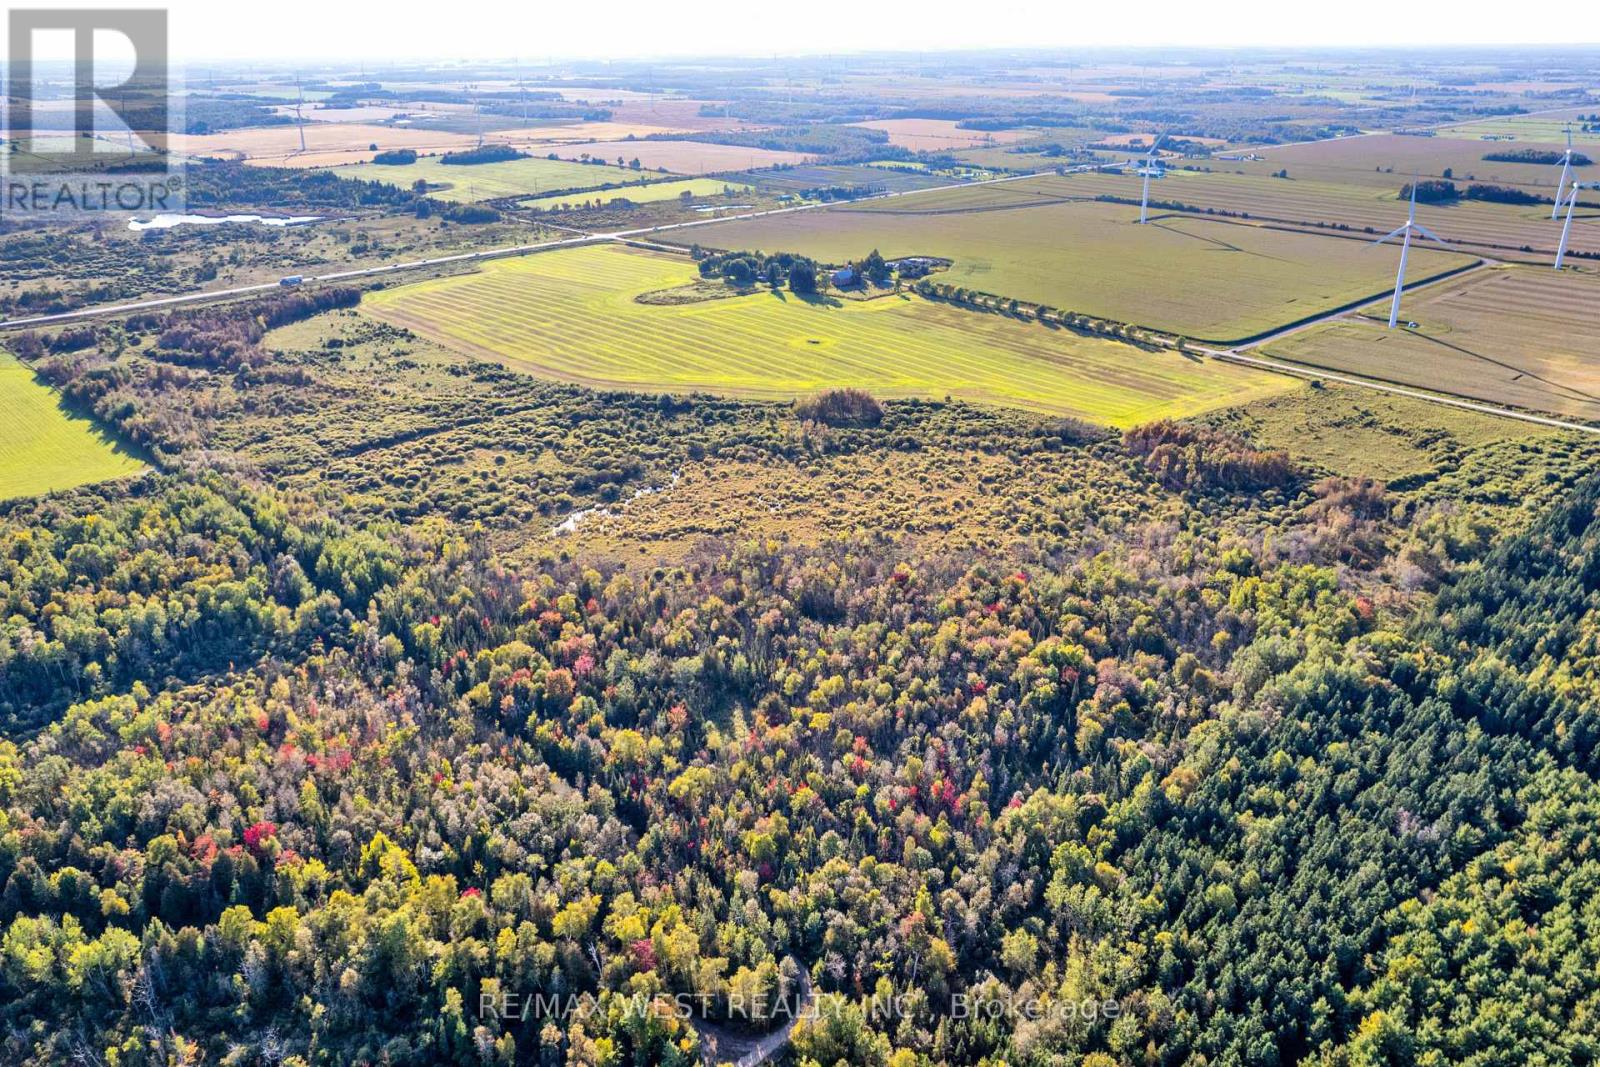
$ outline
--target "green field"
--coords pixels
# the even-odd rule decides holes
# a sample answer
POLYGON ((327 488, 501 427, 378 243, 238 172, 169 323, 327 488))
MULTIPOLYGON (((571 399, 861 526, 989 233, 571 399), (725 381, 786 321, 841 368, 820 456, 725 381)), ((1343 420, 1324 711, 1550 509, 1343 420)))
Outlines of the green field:
MULTIPOLYGON (((794 251, 837 264, 879 249, 885 256, 934 255, 955 260, 940 280, 994 294, 1219 342, 1232 342, 1378 295, 1392 283, 1397 254, 1391 250, 1368 250, 1367 243, 1185 216, 1161 218, 1146 226, 1136 225, 1138 207, 1091 202, 1061 202, 1071 179, 1053 179, 1059 188, 1037 192, 1005 185, 935 192, 857 206, 727 222, 694 229, 692 239, 707 247, 794 251)), ((1416 248, 1412 254, 1410 280, 1415 281, 1473 262, 1467 256, 1416 248)))
POLYGON ((0 499, 29 496, 134 474, 143 469, 143 464, 119 445, 107 439, 88 421, 64 412, 55 393, 37 380, 31 371, 8 354, 0 350, 0 499))
POLYGON ((722 196, 730 191, 735 197, 750 192, 750 186, 703 178, 656 182, 646 185, 584 193, 560 194, 527 199, 519 202, 518 207, 544 209, 570 208, 589 203, 599 206, 620 198, 636 204, 649 203, 678 198, 687 193, 693 198, 706 198, 722 196))
POLYGON ((692 262, 683 258, 598 246, 491 262, 480 273, 433 280, 372 294, 361 306, 365 313, 474 355, 503 361, 535 373, 598 386, 670 391, 703 390, 764 397, 789 397, 836 386, 858 386, 885 397, 950 397, 1078 417, 1125 427, 1155 418, 1183 416, 1299 387, 1288 379, 1163 351, 1151 351, 992 314, 970 312, 904 295, 870 301, 802 300, 789 293, 765 293, 671 305, 638 303, 635 295, 683 286, 698 277, 692 262))
POLYGON ((384 182, 408 189, 419 179, 439 188, 429 194, 443 200, 470 202, 522 195, 533 196, 590 188, 620 182, 637 182, 641 176, 639 172, 612 164, 596 165, 538 157, 467 165, 443 165, 437 157, 426 157, 405 165, 354 164, 332 168, 333 173, 345 178, 384 182))
POLYGON ((1510 137, 1517 140, 1503 147, 1521 147, 1523 142, 1547 144, 1565 144, 1565 132, 1570 120, 1574 143, 1593 146, 1600 145, 1600 131, 1584 131, 1578 117, 1595 111, 1592 107, 1583 107, 1572 111, 1538 115, 1514 116, 1467 123, 1439 131, 1443 135, 1481 138, 1487 136, 1510 137))

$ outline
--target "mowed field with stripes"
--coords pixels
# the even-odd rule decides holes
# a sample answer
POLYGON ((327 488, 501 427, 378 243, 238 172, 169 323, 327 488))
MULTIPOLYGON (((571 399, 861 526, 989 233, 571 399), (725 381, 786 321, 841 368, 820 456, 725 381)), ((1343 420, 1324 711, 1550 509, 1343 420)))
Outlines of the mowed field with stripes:
POLYGON ((478 273, 442 278, 373 293, 361 305, 364 313, 473 356, 497 360, 533 373, 595 386, 674 392, 703 391, 771 398, 793 397, 832 387, 855 386, 883 397, 945 397, 1066 415, 1120 428, 1161 417, 1181 417, 1298 388, 1293 379, 1162 350, 1155 351, 993 314, 976 313, 904 295, 869 300, 799 299, 794 294, 766 292, 679 304, 640 303, 637 295, 685 286, 698 277, 688 258, 603 245, 490 262, 478 273))

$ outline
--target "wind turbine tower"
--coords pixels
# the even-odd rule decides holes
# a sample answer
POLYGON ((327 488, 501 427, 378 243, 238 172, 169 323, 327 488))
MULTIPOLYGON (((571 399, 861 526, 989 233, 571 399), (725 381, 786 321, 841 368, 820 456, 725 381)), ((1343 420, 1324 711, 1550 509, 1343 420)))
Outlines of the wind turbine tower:
POLYGON ((1414 233, 1442 244, 1447 242, 1424 227, 1416 221, 1416 198, 1418 181, 1415 175, 1411 187, 1411 195, 1408 219, 1406 223, 1373 243, 1375 245, 1384 243, 1397 236, 1402 236, 1402 251, 1387 328, 1393 329, 1397 324, 1410 246, 1414 233))
POLYGON ((307 151, 304 133, 303 106, 304 102, 302 82, 297 75, 297 93, 296 114, 299 137, 300 151, 302 155, 307 151))
MULTIPOLYGON (((1600 182, 1587 182, 1575 181, 1571 183, 1571 194, 1567 204, 1567 212, 1554 265, 1554 270, 1561 271, 1569 243, 1572 224, 1580 190, 1586 188, 1600 189, 1600 182)), ((1557 203, 1558 211, 1561 197, 1558 190, 1557 203)))
POLYGON ((1151 180, 1164 178, 1164 167, 1160 164, 1157 154, 1158 149, 1167 134, 1163 133, 1155 139, 1143 164, 1134 172, 1143 175, 1143 188, 1139 224, 1148 223, 1148 206, 1151 180))

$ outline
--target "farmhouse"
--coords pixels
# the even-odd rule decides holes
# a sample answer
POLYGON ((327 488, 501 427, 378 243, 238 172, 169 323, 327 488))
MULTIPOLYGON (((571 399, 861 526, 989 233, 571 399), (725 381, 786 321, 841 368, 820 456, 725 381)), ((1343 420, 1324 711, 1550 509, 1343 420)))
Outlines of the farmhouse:
POLYGON ((853 265, 848 265, 834 272, 831 277, 832 285, 842 288, 857 284, 859 280, 859 274, 853 265))

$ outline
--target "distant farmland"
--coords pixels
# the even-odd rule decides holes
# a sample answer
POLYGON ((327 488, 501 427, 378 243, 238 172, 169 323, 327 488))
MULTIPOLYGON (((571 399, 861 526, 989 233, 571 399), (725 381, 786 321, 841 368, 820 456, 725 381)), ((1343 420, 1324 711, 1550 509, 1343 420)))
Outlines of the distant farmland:
POLYGON ((882 185, 886 191, 902 191, 951 184, 953 179, 933 175, 910 168, 891 168, 860 165, 832 165, 814 164, 784 168, 780 170, 755 172, 748 176, 776 189, 794 191, 823 187, 882 185))
POLYGON ((1572 121, 1574 145, 1600 146, 1600 131, 1583 131, 1580 116, 1594 113, 1595 108, 1586 106, 1571 111, 1537 115, 1511 116, 1484 121, 1465 123, 1440 132, 1449 136, 1481 138, 1487 136, 1515 138, 1516 143, 1501 147, 1520 147, 1527 143, 1564 144, 1567 124, 1572 121))
POLYGON ((679 174, 701 175, 806 162, 810 158, 800 153, 682 140, 655 140, 637 139, 563 145, 553 148, 564 158, 574 158, 585 152, 597 158, 613 160, 620 156, 628 160, 639 158, 646 169, 662 169, 679 174))
POLYGON ((1291 181, 1333 182, 1395 190, 1416 172, 1423 178, 1441 178, 1448 169, 1451 179, 1463 184, 1472 181, 1524 187, 1530 192, 1552 197, 1560 170, 1540 164, 1484 160, 1486 154, 1526 148, 1561 150, 1565 139, 1558 133, 1550 143, 1521 138, 1514 142, 1483 141, 1475 135, 1424 137, 1397 135, 1376 135, 1260 149, 1261 161, 1212 160, 1205 164, 1219 171, 1239 170, 1263 177, 1287 168, 1291 181))
MULTIPOLYGON (((1090 202, 1063 202, 1065 179, 1051 179, 1057 184, 1046 191, 1027 182, 940 192, 856 206, 732 221, 694 229, 692 239, 707 247, 795 251, 837 264, 878 249, 886 256, 935 255, 956 261, 940 280, 986 292, 1218 342, 1239 340, 1379 294, 1392 283, 1395 255, 1368 250, 1364 243, 1185 216, 1165 217, 1146 227, 1136 226, 1137 208, 1090 202)), ((1413 251, 1410 276, 1413 282, 1472 262, 1462 255, 1422 249, 1413 251)))
POLYGON ((601 386, 670 391, 702 390, 763 397, 787 397, 849 384, 885 397, 944 397, 1068 415, 1117 426, 1190 414, 1296 388, 1290 379, 1018 321, 893 295, 872 301, 802 300, 789 293, 766 293, 672 305, 638 303, 635 295, 682 286, 698 276, 688 260, 603 246, 491 262, 480 272, 376 292, 362 304, 363 312, 479 357, 495 359, 547 376, 601 386))
POLYGON ((359 124, 308 122, 303 128, 307 152, 300 153, 300 127, 288 125, 242 129, 203 135, 173 134, 169 140, 173 150, 184 155, 242 159, 255 165, 312 167, 354 163, 373 158, 375 143, 378 151, 408 148, 423 152, 470 148, 478 142, 476 136, 440 131, 359 124))
POLYGON ((1368 317, 1332 323, 1283 338, 1264 347, 1263 354, 1310 365, 1515 406, 1600 421, 1600 341, 1600 279, 1591 274, 1505 267, 1473 273, 1414 295, 1405 306, 1404 317, 1419 322, 1419 331, 1385 329, 1386 307, 1367 308, 1368 317))
POLYGON ((890 119, 857 123, 856 125, 889 133, 889 143, 916 151, 948 151, 987 145, 1003 145, 1038 136, 1038 131, 1022 129, 986 131, 961 128, 955 120, 927 119, 890 119))
POLYGON ((603 204, 622 198, 636 204, 651 203, 678 198, 687 193, 692 197, 702 199, 723 196, 728 193, 739 196, 750 192, 750 187, 741 183, 704 178, 654 182, 646 185, 633 185, 615 189, 545 196, 518 201, 518 207, 549 209, 578 206, 586 203, 603 204))
MULTIPOLYGON (((1304 179, 1289 181, 1266 176, 1175 171, 1152 188, 1152 200, 1178 202, 1192 208, 1247 213, 1253 218, 1316 227, 1318 223, 1381 236, 1403 222, 1407 208, 1397 195, 1410 176, 1385 175, 1386 181, 1379 186, 1304 179)), ((1520 206, 1464 200, 1451 205, 1418 205, 1418 220, 1454 243, 1514 256, 1526 248, 1553 256, 1561 228, 1550 221, 1551 204, 1520 206)), ((1099 173, 1033 178, 994 188, 1015 197, 1114 196, 1131 199, 1140 196, 1139 180, 1135 176, 1099 173)), ((1572 248, 1582 251, 1600 251, 1600 224, 1591 212, 1580 212, 1573 226, 1572 248)))
POLYGON ((431 191, 429 195, 442 199, 459 202, 477 201, 522 195, 536 195, 586 189, 611 183, 630 182, 657 177, 612 164, 598 165, 539 157, 465 165, 441 163, 439 157, 422 158, 413 163, 400 165, 360 164, 336 168, 335 173, 342 177, 384 182, 408 189, 419 179, 444 188, 431 191))
POLYGON ((137 473, 144 464, 105 439, 87 420, 68 415, 60 406, 56 394, 39 382, 30 370, 0 350, 0 500, 60 490, 137 473))

